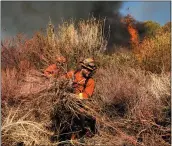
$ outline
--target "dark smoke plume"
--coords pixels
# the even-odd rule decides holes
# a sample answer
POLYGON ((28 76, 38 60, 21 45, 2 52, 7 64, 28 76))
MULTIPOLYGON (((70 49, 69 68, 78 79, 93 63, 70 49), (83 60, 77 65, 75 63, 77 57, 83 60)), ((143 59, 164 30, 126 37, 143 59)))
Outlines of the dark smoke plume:
POLYGON ((62 20, 62 19, 67 20, 71 18, 78 20, 82 18, 83 19, 87 19, 95 9, 96 7, 96 14, 97 16, 97 12, 103 10, 102 12, 110 12, 116 9, 117 12, 120 7, 119 2, 109 2, 111 6, 110 10, 108 6, 109 5, 101 5, 102 2, 91 2, 87 1, 83 2, 81 1, 75 2, 59 1, 45 2, 47 1, 39 2, 33 2, 29 1, 27 2, 23 1, 13 2, 8 1, 4 2, 3 0, 1 7, 2 5, 2 10, 1 8, 2 14, 2 28, 6 29, 7 33, 11 34, 15 34, 21 32, 29 34, 34 33, 32 32, 41 28, 46 28, 46 26, 49 20, 49 15, 56 26, 63 21, 62 20))
MULTIPOLYGON (((126 24, 122 23, 122 21, 121 21, 124 17, 119 13, 119 9, 122 5, 122 2, 116 2, 115 8, 110 2, 100 2, 95 4, 93 9, 92 11, 94 15, 94 17, 101 18, 106 18, 105 33, 106 37, 110 36, 108 40, 108 50, 109 52, 113 52, 115 47, 113 46, 119 46, 117 45, 128 47, 130 44, 130 37, 131 37, 128 31, 127 26, 126 24), (110 32, 109 34, 109 30, 110 28, 110 32)), ((144 36, 145 28, 143 23, 135 20, 135 24, 134 22, 135 27, 138 31, 138 34, 141 41, 144 36)))
POLYGON ((116 2, 116 3, 115 7, 111 2, 104 1, 104 2, 95 3, 93 9, 92 8, 92 12, 94 16, 94 17, 101 18, 106 18, 105 25, 105 35, 108 39, 108 48, 111 48, 114 44, 117 45, 125 45, 127 44, 130 37, 127 30, 126 26, 124 26, 121 22, 122 17, 119 12, 119 8, 122 6, 122 2, 116 2))
POLYGON ((42 28, 45 29, 48 23, 50 16, 54 25, 56 26, 62 22, 62 18, 64 20, 74 19, 75 20, 83 19, 87 19, 92 15, 97 18, 106 18, 106 23, 105 32, 106 36, 110 35, 108 42, 108 47, 110 48, 114 45, 127 45, 129 41, 130 36, 125 25, 122 24, 121 21, 122 16, 120 15, 119 10, 122 6, 122 2, 116 1, 98 1, 100 2, 92 1, 84 1, 86 2, 78 1, 74 2, 60 1, 50 1, 52 2, 44 1, 39 1, 35 2, 27 1, 29 2, 21 1, 16 2, 10 1, 3 1, 1 4, 1 9, 2 19, 1 27, 2 37, 9 35, 12 36, 18 33, 23 33, 29 36, 33 35, 33 32, 38 30, 42 28), (110 33, 108 32, 110 27, 110 33))
POLYGON ((8 2, 2 2, 2 10, 1 8, 2 14, 2 28, 5 28, 7 33, 11 35, 15 35, 17 33, 26 33, 27 35, 31 35, 34 31, 38 30, 41 28, 45 29, 49 20, 50 16, 53 22, 56 26, 61 22, 62 22, 62 18, 64 19, 68 19, 72 18, 77 19, 82 18, 86 18, 92 6, 92 3, 88 2, 60 2, 56 1, 48 2, 44 1, 40 2, 30 2, 32 1, 24 2, 25 1, 12 2, 6 1, 8 2))

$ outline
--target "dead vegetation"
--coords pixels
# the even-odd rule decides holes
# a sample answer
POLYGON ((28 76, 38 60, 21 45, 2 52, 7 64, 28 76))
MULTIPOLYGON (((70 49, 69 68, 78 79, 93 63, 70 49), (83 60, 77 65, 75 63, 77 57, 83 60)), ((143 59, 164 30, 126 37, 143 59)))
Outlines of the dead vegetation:
MULTIPOLYGON (((102 22, 93 19, 89 21, 81 21, 76 27, 73 23, 64 23, 59 29, 57 35, 55 35, 55 45, 50 44, 47 38, 40 33, 34 35, 32 39, 24 39, 21 37, 11 41, 13 45, 8 42, 4 42, 2 48, 2 102, 2 109, 1 113, 2 117, 2 126, 1 130, 2 136, 2 145, 9 146, 15 145, 21 141, 26 145, 32 146, 41 145, 57 145, 58 141, 51 143, 50 138, 53 133, 47 129, 51 122, 53 114, 57 114, 59 124, 65 122, 79 112, 79 107, 80 101, 76 99, 74 95, 68 92, 69 83, 65 80, 47 79, 43 76, 42 71, 47 65, 54 62, 55 57, 59 52, 68 58, 67 70, 76 66, 78 62, 81 58, 91 56, 95 58, 99 67, 94 76, 96 83, 96 88, 93 97, 88 101, 83 102, 84 113, 96 117, 98 132, 94 137, 85 139, 85 145, 101 145, 130 146, 134 145, 151 146, 170 146, 170 136, 171 132, 170 125, 171 108, 170 101, 170 77, 168 76, 169 68, 169 62, 168 53, 170 49, 170 45, 163 46, 165 43, 169 44, 167 36, 157 36, 156 40, 146 40, 141 46, 143 50, 147 48, 149 43, 149 49, 152 48, 145 58, 141 51, 140 55, 144 58, 140 60, 137 55, 131 52, 117 53, 110 56, 104 55, 101 51, 104 46, 104 40, 102 32, 102 22), (156 53, 161 54, 158 56, 163 56, 161 62, 157 59, 156 53), (152 47, 157 41, 159 50, 155 49, 156 47, 152 47), (150 67, 156 63, 156 68, 150 67), (54 107, 57 111, 54 113, 54 107), (158 70, 163 67, 161 71, 158 70)), ((76 145, 81 145, 77 140, 71 141, 76 145)))

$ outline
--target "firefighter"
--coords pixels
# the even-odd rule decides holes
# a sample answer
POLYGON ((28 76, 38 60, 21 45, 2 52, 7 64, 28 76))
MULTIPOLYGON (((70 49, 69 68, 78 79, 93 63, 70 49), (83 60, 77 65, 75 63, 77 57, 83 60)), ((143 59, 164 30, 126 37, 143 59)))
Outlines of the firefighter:
POLYGON ((80 62, 80 65, 81 67, 75 71, 70 71, 65 75, 66 77, 67 78, 72 80, 72 84, 73 92, 74 93, 77 95, 76 97, 80 99, 87 99, 91 97, 93 93, 95 85, 95 81, 93 80, 92 76, 96 68, 94 61, 92 58, 88 58, 80 62))
POLYGON ((59 74, 64 74, 65 71, 64 66, 65 62, 66 64, 66 58, 62 56, 58 56, 56 59, 56 63, 49 66, 44 70, 44 75, 49 78, 51 77, 55 77, 61 75, 59 74))
MULTIPOLYGON (((65 77, 72 80, 72 91, 76 96, 77 99, 78 97, 81 101, 82 103, 82 100, 86 100, 90 98, 93 94, 95 86, 95 82, 93 78, 92 77, 93 74, 96 69, 95 63, 93 59, 92 58, 88 58, 80 62, 80 68, 75 71, 72 70, 65 74, 65 77)), ((92 116, 87 115, 87 117, 82 114, 80 114, 76 117, 75 117, 73 121, 74 125, 79 125, 81 129, 80 133, 79 134, 79 138, 83 137, 85 135, 90 132, 94 135, 96 132, 96 127, 95 129, 96 122, 95 118, 91 117, 92 116), (86 128, 86 120, 89 124, 89 128, 90 130, 88 132, 88 128, 86 128)), ((65 136, 62 130, 61 134, 63 135, 59 137, 60 142, 61 141, 65 140, 65 136)), ((72 129, 73 132, 75 132, 75 129, 72 129)), ((81 108, 82 110, 82 105, 81 108)))

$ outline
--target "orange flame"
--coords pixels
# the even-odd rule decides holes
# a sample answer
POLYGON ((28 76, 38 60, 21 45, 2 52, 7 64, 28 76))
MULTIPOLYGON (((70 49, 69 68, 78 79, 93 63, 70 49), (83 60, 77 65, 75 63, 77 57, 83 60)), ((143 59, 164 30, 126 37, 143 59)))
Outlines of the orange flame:
POLYGON ((130 41, 131 39, 131 43, 137 45, 139 41, 138 37, 138 33, 136 29, 131 25, 128 25, 128 30, 131 36, 130 41))
POLYGON ((131 43, 132 44, 137 45, 139 42, 138 31, 134 28, 133 23, 134 25, 134 20, 131 15, 127 15, 122 21, 123 22, 127 25, 127 28, 129 33, 131 37, 130 39, 131 43))
POLYGON ((143 57, 140 52, 139 45, 138 47, 139 43, 139 37, 137 29, 134 27, 135 20, 134 19, 131 15, 128 14, 126 17, 121 20, 123 24, 124 23, 127 27, 127 29, 131 37, 130 40, 130 44, 135 47, 133 47, 133 52, 136 56, 139 62, 142 62, 143 57))

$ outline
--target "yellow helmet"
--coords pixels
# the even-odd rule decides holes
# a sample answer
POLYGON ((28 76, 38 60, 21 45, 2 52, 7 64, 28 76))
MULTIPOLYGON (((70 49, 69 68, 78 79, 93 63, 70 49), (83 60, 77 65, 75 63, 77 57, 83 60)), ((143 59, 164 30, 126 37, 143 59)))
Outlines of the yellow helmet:
POLYGON ((62 56, 58 56, 56 59, 56 61, 62 63, 66 63, 66 58, 62 56))
POLYGON ((80 62, 82 67, 86 68, 92 71, 96 69, 95 63, 94 59, 90 58, 88 58, 86 59, 81 62, 80 62))

